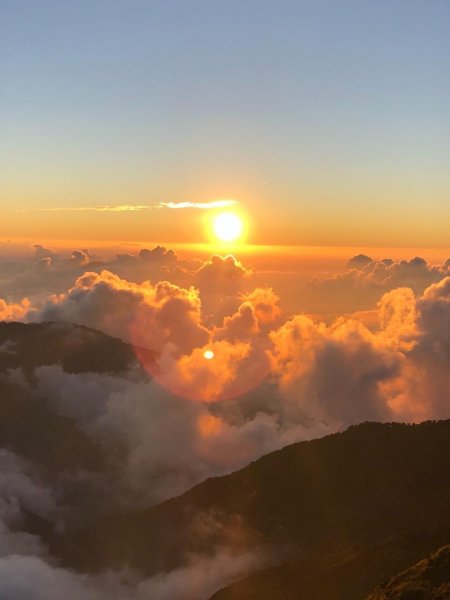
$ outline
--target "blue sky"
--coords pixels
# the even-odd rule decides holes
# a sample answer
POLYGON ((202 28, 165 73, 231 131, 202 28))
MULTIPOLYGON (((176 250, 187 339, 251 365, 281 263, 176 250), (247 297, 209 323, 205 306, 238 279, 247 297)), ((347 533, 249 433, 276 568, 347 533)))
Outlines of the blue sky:
POLYGON ((24 207, 136 202, 207 201, 222 197, 238 198, 263 220, 272 219, 292 236, 324 243, 338 224, 343 237, 381 237, 394 226, 385 219, 387 210, 403 236, 405 225, 412 232, 406 243, 424 244, 423 236, 436 235, 436 245, 445 243, 442 216, 450 216, 448 207, 450 143, 449 119, 450 93, 450 4, 446 1, 245 1, 152 1, 80 0, 76 1, 1 1, 0 45, 1 59, 0 125, 2 129, 0 202, 24 207), (294 219, 304 224, 298 230, 291 224, 294 219), (367 215, 371 215, 372 229, 367 230, 367 215))

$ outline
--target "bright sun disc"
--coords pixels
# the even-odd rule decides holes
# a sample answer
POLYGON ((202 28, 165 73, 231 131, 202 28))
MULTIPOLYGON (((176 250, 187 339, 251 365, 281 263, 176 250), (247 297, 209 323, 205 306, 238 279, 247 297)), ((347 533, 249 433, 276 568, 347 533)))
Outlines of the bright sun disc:
POLYGON ((241 218, 235 213, 228 212, 226 213, 221 213, 215 217, 213 224, 214 232, 218 239, 225 242, 230 242, 236 240, 241 235, 243 227, 241 218))

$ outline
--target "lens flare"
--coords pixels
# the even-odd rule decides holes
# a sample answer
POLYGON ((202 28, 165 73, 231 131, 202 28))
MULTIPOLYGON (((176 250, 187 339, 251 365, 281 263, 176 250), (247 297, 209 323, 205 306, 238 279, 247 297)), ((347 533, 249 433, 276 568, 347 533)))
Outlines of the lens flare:
POLYGON ((208 404, 237 397, 254 389, 261 384, 270 371, 270 358, 264 350, 254 350, 248 342, 232 342, 225 340, 216 341, 206 347, 196 348, 186 354, 179 353, 174 345, 169 344, 159 353, 144 347, 142 336, 143 325, 138 318, 130 328, 133 348, 137 359, 155 381, 175 395, 208 404))
POLYGON ((197 424, 199 432, 203 438, 209 438, 219 434, 221 432, 223 423, 221 419, 212 415, 203 415, 199 417, 197 424))

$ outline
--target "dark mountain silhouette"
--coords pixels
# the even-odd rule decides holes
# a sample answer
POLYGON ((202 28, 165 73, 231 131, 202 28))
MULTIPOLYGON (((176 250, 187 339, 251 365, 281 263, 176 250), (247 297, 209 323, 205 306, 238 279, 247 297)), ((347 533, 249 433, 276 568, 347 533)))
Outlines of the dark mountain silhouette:
POLYGON ((33 395, 25 388, 0 376, 0 447, 11 450, 24 457, 33 461, 51 474, 67 469, 85 469, 97 471, 102 468, 100 449, 93 439, 77 428, 75 424, 71 419, 54 413, 46 406, 44 399, 37 395, 33 395))
POLYGON ((44 365, 60 364, 66 372, 119 372, 124 371, 131 367, 136 361, 135 355, 130 345, 118 339, 89 328, 68 323, 56 323, 52 322, 29 324, 14 322, 0 322, 0 372, 15 368, 21 368, 27 373, 31 373, 34 368, 44 365))
POLYGON ((450 546, 446 545, 427 558, 422 560, 417 564, 396 576, 369 595, 365 600, 448 600, 450 597, 450 546))
MULTIPOLYGON (((324 553, 303 559, 289 560, 279 566, 262 570, 230 585, 214 594, 210 600, 254 600, 265 597, 277 600, 362 600, 366 594, 380 583, 413 564, 428 552, 432 551, 450 539, 450 529, 441 528, 431 532, 420 532, 391 538, 380 544, 350 549, 335 553, 324 553)), ((371 596, 370 600, 387 600, 391 598, 371 596)), ((397 600, 401 599, 393 596, 397 600)))
POLYGON ((96 471, 105 467, 99 448, 93 439, 77 428, 73 420, 57 414, 49 409, 45 401, 38 393, 33 393, 34 368, 46 365, 60 365, 65 371, 73 373, 95 372, 120 374, 136 366, 136 357, 130 345, 92 329, 67 323, 51 323, 29 324, 13 322, 0 322, 0 447, 13 450, 20 455, 32 460, 51 473, 67 469, 79 468, 96 471), (6 372, 18 368, 21 375, 17 378, 6 377, 6 372), (20 377, 29 383, 29 388, 20 384, 20 377))
POLYGON ((234 552, 264 547, 271 549, 272 556, 278 556, 280 565, 262 572, 215 595, 215 600, 270 598, 344 599, 363 598, 379 583, 450 540, 450 420, 412 425, 366 423, 318 440, 295 444, 268 455, 233 474, 208 480, 183 495, 151 509, 107 518, 95 525, 75 533, 52 537, 48 541, 53 554, 65 565, 85 571, 98 571, 108 568, 129 565, 148 574, 181 566, 194 554, 207 556, 225 547, 234 552), (309 589, 307 596, 302 594, 301 589, 309 589), (339 585, 334 596, 329 592, 339 585))

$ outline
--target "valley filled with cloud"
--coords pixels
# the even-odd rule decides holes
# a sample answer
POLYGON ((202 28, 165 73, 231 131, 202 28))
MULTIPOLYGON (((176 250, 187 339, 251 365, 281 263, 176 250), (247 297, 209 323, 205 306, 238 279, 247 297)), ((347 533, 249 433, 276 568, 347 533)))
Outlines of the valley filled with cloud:
POLYGON ((296 442, 319 438, 365 421, 413 423, 449 418, 450 376, 450 263, 430 264, 420 258, 373 260, 365 255, 351 257, 342 272, 303 275, 290 271, 275 274, 246 266, 234 257, 186 258, 163 246, 105 259, 83 249, 64 254, 39 245, 28 256, 0 262, 0 286, 9 292, 0 301, 0 380, 4 402, 2 409, 2 466, 0 595, 16 599, 29 597, 31 588, 41 590, 34 598, 134 598, 207 600, 214 592, 245 573, 272 564, 273 554, 247 523, 200 511, 191 520, 189 535, 197 540, 178 539, 172 564, 154 564, 148 573, 110 560, 109 569, 88 573, 58 559, 56 536, 66 537, 114 515, 149 509, 188 490, 208 478, 231 473, 270 452, 296 442), (304 295, 295 298, 296 312, 287 310, 282 296, 300 280, 304 295), (202 539, 208 540, 208 556, 202 552, 202 539))

